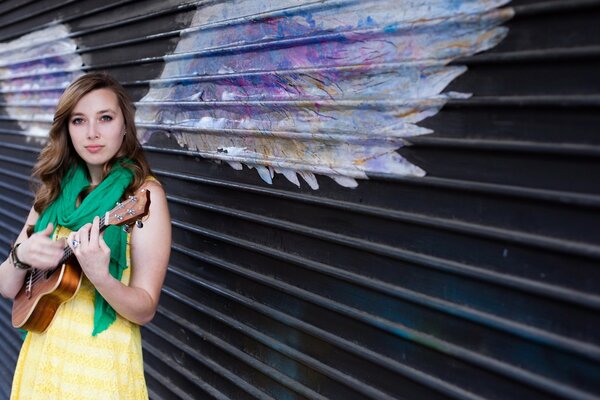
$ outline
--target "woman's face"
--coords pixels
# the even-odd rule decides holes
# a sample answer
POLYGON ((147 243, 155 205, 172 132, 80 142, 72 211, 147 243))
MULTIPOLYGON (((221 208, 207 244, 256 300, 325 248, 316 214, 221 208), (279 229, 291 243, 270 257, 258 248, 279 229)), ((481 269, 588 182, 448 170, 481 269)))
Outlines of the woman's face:
POLYGON ((119 152, 124 136, 124 120, 122 112, 119 106, 116 94, 111 90, 102 88, 92 91, 81 98, 74 108, 68 122, 68 129, 71 140, 77 153, 86 163, 91 171, 100 169, 119 152))

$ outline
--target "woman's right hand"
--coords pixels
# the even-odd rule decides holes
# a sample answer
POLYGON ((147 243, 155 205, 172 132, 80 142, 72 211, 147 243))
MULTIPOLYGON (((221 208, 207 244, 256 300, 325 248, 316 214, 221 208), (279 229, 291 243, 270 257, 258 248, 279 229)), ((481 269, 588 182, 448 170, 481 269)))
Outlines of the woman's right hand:
POLYGON ((16 254, 20 261, 30 265, 35 268, 44 270, 53 268, 57 266, 64 254, 65 243, 64 238, 54 242, 50 237, 54 229, 53 224, 49 223, 47 227, 42 231, 33 234, 27 239, 22 242, 19 246, 16 254))

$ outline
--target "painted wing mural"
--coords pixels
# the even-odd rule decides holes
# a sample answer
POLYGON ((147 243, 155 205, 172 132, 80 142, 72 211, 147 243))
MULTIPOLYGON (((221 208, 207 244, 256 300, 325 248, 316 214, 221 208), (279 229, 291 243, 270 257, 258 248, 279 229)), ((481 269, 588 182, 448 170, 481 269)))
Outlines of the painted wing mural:
POLYGON ((497 10, 506 0, 420 0, 270 1, 236 0, 199 8, 191 27, 183 32, 175 53, 168 56, 163 75, 152 83, 150 92, 140 103, 138 118, 144 130, 142 139, 146 140, 156 132, 165 132, 174 136, 182 147, 198 152, 204 157, 223 160, 238 170, 243 164, 257 169, 263 180, 270 183, 277 172, 299 186, 298 174, 313 188, 317 188, 316 174, 327 175, 343 186, 356 186, 356 180, 373 175, 425 175, 424 171, 401 157, 396 150, 404 145, 404 138, 429 133, 415 124, 438 112, 452 94, 439 94, 451 81, 466 70, 463 66, 446 66, 453 59, 491 48, 505 36, 507 29, 497 26, 512 14, 510 10, 497 10))
POLYGON ((42 30, 28 34, 7 43, 0 43, 0 93, 4 100, 4 109, 9 119, 17 122, 24 135, 43 139, 47 136, 58 100, 64 89, 71 81, 81 74, 82 58, 76 53, 77 45, 69 36, 69 31, 66 26, 58 24, 42 30))
MULTIPOLYGON (((263 180, 270 183, 277 173, 300 187, 299 175, 313 189, 319 188, 315 174, 329 176, 342 186, 353 187, 370 176, 424 176, 425 172, 396 153, 410 137, 431 133, 417 124, 438 112, 450 98, 469 96, 461 93, 441 93, 451 81, 466 71, 466 67, 448 64, 456 59, 492 48, 505 37, 508 30, 500 25, 512 16, 512 8, 501 8, 510 0, 281 0, 275 1, 234 0, 200 5, 190 26, 183 30, 175 52, 164 56, 165 66, 161 76, 151 82, 148 94, 137 103, 140 140, 147 143, 155 134, 174 137, 180 146, 206 158, 225 162, 237 170, 246 166, 257 170, 263 180)), ((0 63, 0 75, 16 77, 1 87, 11 118, 26 121, 20 125, 31 136, 46 130, 52 115, 52 108, 65 85, 77 72, 81 62, 64 26, 57 26, 52 34, 38 32, 36 41, 20 39, 1 45, 2 59, 11 61, 0 63), (43 72, 43 79, 37 78, 39 70, 43 72), (49 37, 56 39, 43 43, 49 37)))

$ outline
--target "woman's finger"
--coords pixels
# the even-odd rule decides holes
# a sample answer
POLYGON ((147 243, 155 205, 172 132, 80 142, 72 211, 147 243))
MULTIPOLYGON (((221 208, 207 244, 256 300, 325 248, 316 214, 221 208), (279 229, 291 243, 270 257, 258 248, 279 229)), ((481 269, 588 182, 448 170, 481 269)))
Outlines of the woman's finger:
POLYGON ((110 254, 110 249, 104 240, 104 233, 101 233, 99 237, 99 245, 101 249, 104 253, 106 253, 110 254))
POLYGON ((90 231, 90 236, 89 241, 90 245, 94 246, 98 246, 99 228, 99 219, 98 217, 94 217, 92 225, 90 231))
POLYGON ((39 232, 42 235, 46 236, 50 236, 54 230, 53 224, 51 223, 49 223, 45 229, 39 232))
POLYGON ((65 246, 67 245, 67 241, 66 238, 62 238, 55 241, 56 245, 52 249, 51 247, 52 253, 51 257, 55 260, 55 263, 58 263, 65 255, 65 246))
POLYGON ((89 238, 91 226, 89 223, 85 225, 79 230, 79 239, 81 248, 84 249, 88 247, 89 243, 89 238))

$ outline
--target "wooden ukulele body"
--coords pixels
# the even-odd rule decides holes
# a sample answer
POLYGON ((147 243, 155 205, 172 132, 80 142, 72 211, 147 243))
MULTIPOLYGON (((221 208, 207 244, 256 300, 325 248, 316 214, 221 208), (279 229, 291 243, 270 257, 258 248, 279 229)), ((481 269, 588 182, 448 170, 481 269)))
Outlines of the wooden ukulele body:
POLYGON ((42 271, 38 271, 41 275, 35 285, 32 285, 30 293, 26 291, 27 281, 15 298, 13 303, 12 318, 12 323, 14 327, 36 332, 44 332, 52 321, 60 305, 73 297, 80 287, 83 275, 80 266, 73 262, 69 262, 63 264, 48 276, 46 272, 42 271))

